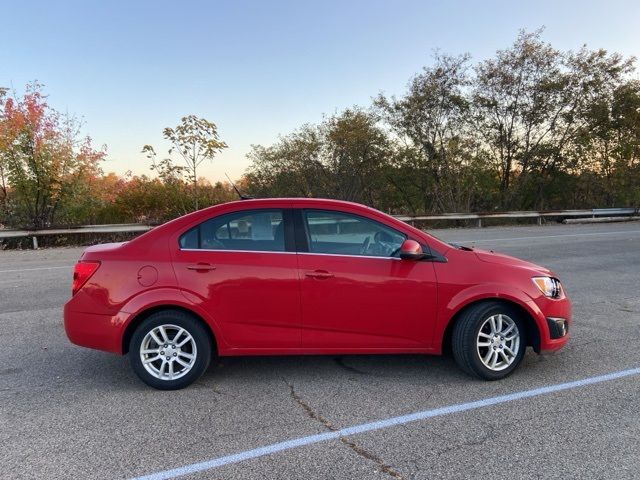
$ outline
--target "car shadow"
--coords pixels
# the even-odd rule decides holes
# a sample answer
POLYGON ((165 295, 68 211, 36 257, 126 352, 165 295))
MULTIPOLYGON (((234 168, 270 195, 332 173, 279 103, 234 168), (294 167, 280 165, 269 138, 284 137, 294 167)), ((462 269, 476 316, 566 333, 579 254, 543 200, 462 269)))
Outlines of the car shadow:
MULTIPOLYGON (((430 386, 445 384, 460 384, 483 381, 468 376, 459 369, 451 355, 446 354, 441 356, 406 354, 385 354, 381 355, 328 355, 223 357, 214 359, 205 374, 189 388, 202 388, 223 389, 227 386, 241 385, 245 389, 253 384, 257 387, 284 382, 333 382, 348 381, 352 383, 374 383, 380 386, 396 387, 403 384, 430 386)), ((78 390, 93 390, 97 388, 110 391, 149 390, 148 386, 138 379, 130 367, 128 357, 69 346, 74 350, 70 360, 70 352, 48 352, 46 361, 42 362, 39 377, 54 379, 59 383, 78 390)), ((543 360, 529 350, 519 370, 536 370, 543 360)))
MULTIPOLYGON (((225 357, 215 358, 203 376, 188 388, 224 388, 226 384, 242 385, 244 389, 251 385, 262 386, 289 380, 293 382, 334 381, 366 382, 370 381, 420 384, 455 383, 473 380, 458 369, 452 357, 404 354, 395 355, 326 355, 225 357)), ((99 379, 100 384, 114 388, 131 389, 149 389, 146 385, 138 379, 131 369, 127 358, 98 352, 87 351, 83 353, 82 367, 77 369, 78 379, 99 379), (90 358, 97 356, 102 358, 90 358)), ((89 381, 89 388, 93 387, 93 381, 89 381)))
POLYGON ((238 375, 248 375, 257 378, 291 376, 297 377, 335 375, 346 375, 350 377, 367 376, 383 378, 415 377, 415 375, 443 375, 449 373, 456 366, 451 357, 404 354, 385 354, 383 355, 325 355, 226 357, 218 358, 203 377, 210 377, 226 378, 238 375))

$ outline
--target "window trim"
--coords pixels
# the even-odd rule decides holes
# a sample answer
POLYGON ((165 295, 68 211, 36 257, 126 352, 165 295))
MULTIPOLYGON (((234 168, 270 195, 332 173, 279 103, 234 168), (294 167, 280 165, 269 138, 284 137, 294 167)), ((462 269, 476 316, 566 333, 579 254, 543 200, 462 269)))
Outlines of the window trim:
POLYGON ((181 251, 210 252, 249 253, 274 253, 283 254, 296 253, 294 233, 293 216, 293 209, 282 207, 267 207, 263 208, 258 208, 244 209, 227 212, 202 220, 195 225, 191 226, 179 234, 177 238, 178 249, 181 251), (202 243, 201 232, 201 225, 215 219, 230 215, 236 215, 249 214, 253 212, 259 212, 262 211, 281 212, 284 225, 284 250, 256 250, 201 248, 202 243), (190 232, 197 229, 198 248, 188 248, 182 247, 180 243, 182 238, 190 232))
MULTIPOLYGON (((400 257, 350 254, 341 254, 321 252, 310 252, 310 233, 308 230, 308 223, 306 220, 306 212, 318 212, 356 217, 368 222, 379 225, 392 231, 401 236, 406 240, 410 238, 410 236, 384 223, 372 218, 360 214, 339 210, 316 208, 296 208, 294 214, 294 219, 296 244, 298 253, 312 255, 321 255, 358 258, 392 259, 396 259, 400 260, 400 257)), ((420 242, 421 246, 424 243, 420 242)))
POLYGON ((202 249, 184 248, 180 248, 180 251, 199 252, 205 252, 228 253, 247 253, 270 254, 296 254, 299 252, 291 251, 285 251, 263 250, 240 250, 230 249, 226 250, 214 249, 202 249))

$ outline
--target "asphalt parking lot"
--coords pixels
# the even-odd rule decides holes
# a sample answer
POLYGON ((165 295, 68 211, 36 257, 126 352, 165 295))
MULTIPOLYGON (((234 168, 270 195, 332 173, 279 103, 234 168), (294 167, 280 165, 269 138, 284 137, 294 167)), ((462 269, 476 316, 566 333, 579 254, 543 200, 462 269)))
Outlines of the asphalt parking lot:
MULTIPOLYGON (((163 392, 150 389, 135 377, 125 358, 70 345, 62 328, 62 306, 70 294, 71 268, 82 249, 0 252, 0 440, 1 478, 128 478, 151 474, 359 424, 489 398, 640 367, 640 222, 618 224, 442 230, 432 232, 444 239, 511 254, 549 267, 559 275, 574 304, 574 322, 568 347, 553 355, 539 356, 529 351, 518 372, 503 381, 490 383, 468 378, 449 357, 385 356, 230 358, 220 360, 195 384, 183 391, 163 392)), ((387 478, 412 479, 443 478, 640 478, 640 374, 625 377, 442 415, 305 445, 200 471, 183 478, 258 479, 301 478, 387 478)))

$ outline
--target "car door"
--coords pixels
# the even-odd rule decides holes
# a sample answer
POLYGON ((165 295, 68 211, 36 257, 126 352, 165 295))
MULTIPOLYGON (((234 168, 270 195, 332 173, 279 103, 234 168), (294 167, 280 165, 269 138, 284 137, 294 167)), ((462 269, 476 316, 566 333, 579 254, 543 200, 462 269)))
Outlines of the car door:
POLYGON ((296 235, 305 244, 299 254, 299 265, 301 280, 302 324, 302 346, 306 347, 333 350, 401 349, 424 348, 430 346, 436 312, 436 280, 432 261, 401 260, 398 255, 400 246, 407 237, 402 233, 373 219, 345 212, 326 210, 303 209, 295 211, 297 216, 296 228, 304 228, 304 235, 296 235))
POLYGON ((190 299, 197 301, 211 316, 220 328, 224 342, 232 348, 241 349, 284 349, 300 347, 300 307, 299 284, 290 209, 270 208, 238 211, 212 218, 187 230, 178 239, 173 260, 174 268, 180 287, 190 299))

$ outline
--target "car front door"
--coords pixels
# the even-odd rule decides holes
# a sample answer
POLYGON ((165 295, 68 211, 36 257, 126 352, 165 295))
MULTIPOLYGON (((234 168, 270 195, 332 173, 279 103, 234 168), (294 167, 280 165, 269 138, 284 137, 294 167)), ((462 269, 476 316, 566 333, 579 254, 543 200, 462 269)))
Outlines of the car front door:
POLYGON ((224 342, 232 349, 250 350, 299 348, 301 344, 299 283, 290 209, 256 209, 234 212, 215 217, 191 228, 179 237, 173 256, 174 269, 180 286, 186 296, 206 310, 221 329, 224 342))
POLYGON ((349 213, 328 210, 296 209, 298 231, 304 228, 304 235, 297 234, 298 242, 306 243, 306 252, 298 252, 301 283, 302 321, 302 347, 330 350, 421 349, 431 345, 436 312, 436 280, 432 261, 401 260, 398 255, 400 246, 407 237, 402 233, 373 219, 349 213))

